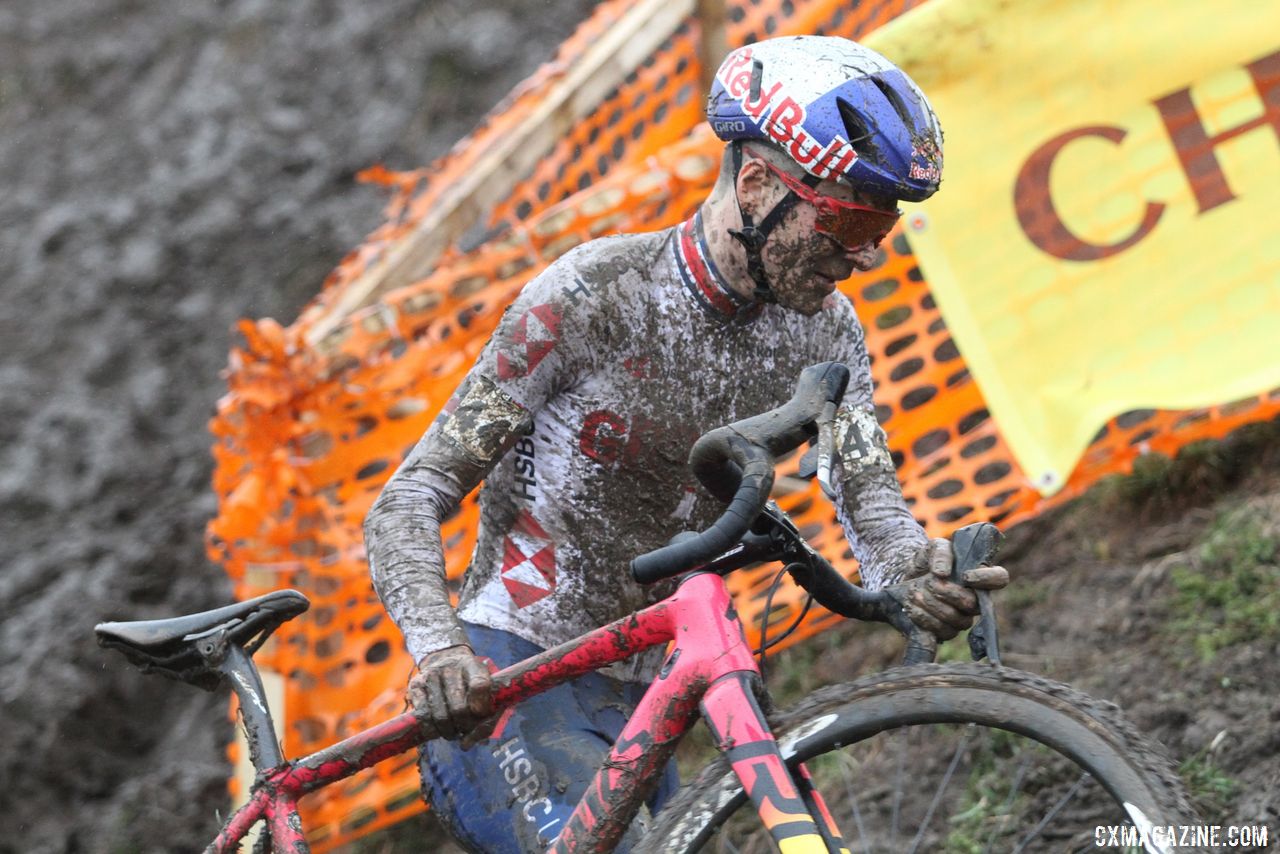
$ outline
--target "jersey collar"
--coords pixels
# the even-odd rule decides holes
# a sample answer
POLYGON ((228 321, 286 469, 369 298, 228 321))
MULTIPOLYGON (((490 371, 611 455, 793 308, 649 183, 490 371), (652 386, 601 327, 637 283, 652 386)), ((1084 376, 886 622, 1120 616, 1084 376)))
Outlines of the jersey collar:
POLYGON ((700 211, 676 227, 674 238, 677 266, 686 289, 703 309, 722 320, 737 323, 749 323, 761 313, 762 304, 738 294, 728 287, 708 251, 700 211))

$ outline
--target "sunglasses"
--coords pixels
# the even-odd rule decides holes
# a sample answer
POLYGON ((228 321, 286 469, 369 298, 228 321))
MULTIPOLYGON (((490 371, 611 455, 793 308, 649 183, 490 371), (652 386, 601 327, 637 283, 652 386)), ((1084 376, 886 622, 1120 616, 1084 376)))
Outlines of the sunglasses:
POLYGON ((888 234, 901 216, 901 211, 888 211, 851 202, 842 201, 821 193, 761 158, 762 162, 793 192, 817 210, 815 227, 817 231, 830 237, 847 249, 854 250, 862 247, 869 243, 879 244, 888 234))

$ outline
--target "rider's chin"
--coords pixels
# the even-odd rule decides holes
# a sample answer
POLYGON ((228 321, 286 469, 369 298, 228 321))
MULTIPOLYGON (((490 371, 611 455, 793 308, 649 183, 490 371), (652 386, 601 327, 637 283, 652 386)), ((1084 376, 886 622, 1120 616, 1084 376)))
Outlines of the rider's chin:
MULTIPOLYGON (((821 310, 827 297, 834 288, 834 283, 831 283, 831 287, 791 295, 787 298, 778 300, 783 307, 806 316, 813 316, 821 310)), ((815 278, 814 282, 828 283, 832 282, 829 278, 815 278)))
POLYGON ((813 278, 814 283, 819 286, 824 296, 829 295, 837 289, 838 282, 842 281, 848 275, 842 276, 838 274, 834 274, 819 272, 815 272, 813 278))

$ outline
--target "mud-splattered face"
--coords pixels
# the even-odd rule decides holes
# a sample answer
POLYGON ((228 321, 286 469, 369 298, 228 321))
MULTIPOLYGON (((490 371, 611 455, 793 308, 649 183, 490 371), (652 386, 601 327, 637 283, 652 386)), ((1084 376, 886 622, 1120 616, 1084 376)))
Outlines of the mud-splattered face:
MULTIPOLYGON (((831 237, 818 231, 816 227, 818 212, 812 204, 801 199, 771 231, 762 253, 765 270, 780 306, 810 316, 821 310, 826 299, 853 270, 865 271, 874 266, 878 253, 879 240, 870 240, 851 249, 843 246, 831 237)), ((757 223, 789 192, 781 180, 765 167, 755 204, 757 223)), ((825 180, 816 188, 818 192, 842 201, 871 205, 893 211, 893 200, 862 196, 846 185, 825 180)))

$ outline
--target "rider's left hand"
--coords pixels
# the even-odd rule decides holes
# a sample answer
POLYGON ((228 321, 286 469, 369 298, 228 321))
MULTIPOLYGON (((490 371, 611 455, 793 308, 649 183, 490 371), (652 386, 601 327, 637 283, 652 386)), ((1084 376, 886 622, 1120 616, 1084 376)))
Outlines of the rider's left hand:
POLYGON ((901 581, 886 588, 885 592, 900 603, 914 624, 932 634, 940 641, 948 640, 970 627, 979 611, 977 598, 972 588, 991 590, 1002 588, 1008 584, 1008 572, 1001 566, 981 567, 968 570, 962 575, 968 587, 952 582, 952 550, 950 540, 939 538, 928 541, 916 554, 906 577, 901 581))

